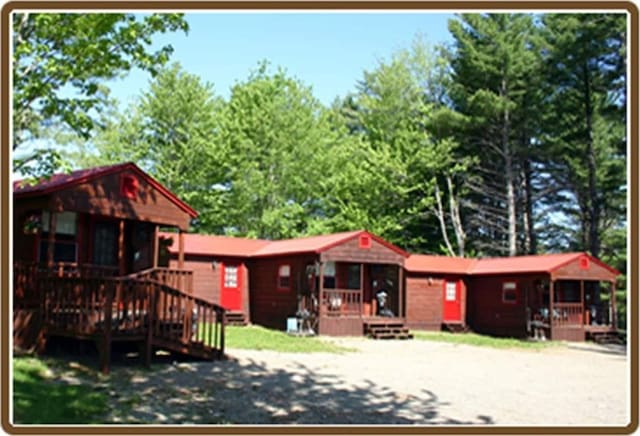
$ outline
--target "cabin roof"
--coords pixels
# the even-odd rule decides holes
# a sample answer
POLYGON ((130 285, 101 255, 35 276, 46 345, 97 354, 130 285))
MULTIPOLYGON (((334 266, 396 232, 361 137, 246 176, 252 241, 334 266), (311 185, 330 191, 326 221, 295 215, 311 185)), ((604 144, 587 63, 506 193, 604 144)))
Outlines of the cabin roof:
POLYGON ((29 184, 24 180, 15 181, 13 184, 14 198, 18 198, 42 195, 46 195, 61 190, 101 177, 126 170, 132 171, 149 183, 154 188, 165 196, 179 208, 194 218, 198 216, 197 212, 152 177, 143 171, 136 165, 132 162, 118 164, 101 166, 73 171, 69 173, 61 173, 55 174, 34 184, 29 184))
MULTIPOLYGON (((254 239, 207 235, 185 234, 185 254, 254 257, 263 257, 303 253, 320 253, 342 243, 346 242, 362 234, 368 234, 373 239, 392 250, 406 257, 408 254, 399 248, 377 236, 363 230, 335 233, 327 235, 314 236, 273 241, 254 239)), ((172 253, 178 253, 178 243, 176 237, 168 250, 172 253)), ((176 236, 178 235, 164 232, 163 236, 176 236)))
POLYGON ((468 258, 445 256, 432 255, 412 254, 405 262, 405 270, 412 272, 424 272, 450 274, 467 274, 470 270, 477 260, 468 258))
MULTIPOLYGON (((192 234, 184 233, 184 250, 187 254, 207 256, 208 255, 240 257, 247 257, 259 249, 270 243, 270 241, 264 240, 223 236, 214 235, 192 234)), ((172 233, 161 232, 160 236, 167 238, 172 238, 173 242, 168 248, 170 253, 178 253, 178 234, 172 233)))
POLYGON ((405 263, 405 268, 412 272, 462 274, 479 275, 502 274, 549 273, 578 259, 585 255, 591 260, 617 276, 620 272, 584 252, 567 253, 534 255, 473 259, 457 257, 426 255, 411 255, 405 263))
POLYGON ((534 255, 494 258, 479 259, 477 263, 472 267, 471 273, 475 275, 488 274, 513 273, 537 273, 541 272, 550 273, 561 267, 578 260, 585 255, 591 261, 601 266, 616 275, 621 274, 616 269, 606 264, 584 252, 573 252, 569 253, 565 253, 534 255))

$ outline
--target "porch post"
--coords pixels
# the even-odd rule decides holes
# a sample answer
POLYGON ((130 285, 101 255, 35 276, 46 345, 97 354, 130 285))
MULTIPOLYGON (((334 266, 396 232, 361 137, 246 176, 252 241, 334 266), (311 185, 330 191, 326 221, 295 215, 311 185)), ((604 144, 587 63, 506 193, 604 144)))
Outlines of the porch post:
POLYGON ((119 270, 119 275, 122 276, 126 274, 126 270, 125 247, 125 220, 120 218, 119 223, 118 248, 119 270))
POLYGON ((399 266, 398 267, 398 313, 399 317, 404 318, 404 311, 403 284, 403 268, 399 266))
POLYGON ((182 270, 184 266, 184 233, 181 228, 180 230, 179 228, 179 243, 178 264, 178 268, 182 270))
POLYGON ((610 280, 610 306, 611 314, 610 318, 611 326, 615 329, 617 329, 617 322, 616 299, 616 293, 615 280, 610 280))
POLYGON ((54 257, 55 236, 56 232, 56 214, 52 209, 49 213, 49 229, 47 249, 47 265, 49 269, 53 269, 54 257))
POLYGON ((319 302, 318 300, 319 308, 319 313, 320 317, 322 316, 324 311, 323 307, 324 289, 324 279, 323 281, 324 275, 324 262, 320 260, 319 279, 318 277, 319 285, 319 302))
POLYGON ((159 241, 159 226, 157 223, 154 227, 153 246, 153 262, 152 267, 154 268, 158 268, 159 250, 160 246, 159 241))
POLYGON ((550 280, 549 289, 549 316, 550 334, 551 338, 549 339, 553 339, 553 335, 554 313, 554 280, 552 279, 550 280))
POLYGON ((581 311, 581 315, 580 317, 581 321, 581 325, 585 326, 585 291, 584 280, 580 280, 580 293, 581 311))
POLYGON ((359 312, 361 317, 363 316, 364 302, 364 263, 361 263, 360 266, 360 308, 359 312))

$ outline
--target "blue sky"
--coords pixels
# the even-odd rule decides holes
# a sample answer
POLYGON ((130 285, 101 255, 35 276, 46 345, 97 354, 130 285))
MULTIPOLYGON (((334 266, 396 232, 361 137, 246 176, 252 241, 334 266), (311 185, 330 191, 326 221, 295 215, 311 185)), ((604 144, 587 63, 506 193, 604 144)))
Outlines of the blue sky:
MULTIPOLYGON (((244 81, 262 59, 269 60, 273 67, 284 67, 288 73, 314 89, 313 93, 324 104, 330 104, 336 96, 343 96, 353 89, 365 70, 374 68, 378 59, 387 58, 396 50, 408 47, 418 35, 431 44, 452 42, 447 27, 447 21, 455 15, 448 13, 422 12, 409 13, 363 12, 307 13, 260 12, 248 13, 216 12, 200 12, 185 15, 190 27, 188 35, 181 33, 164 34, 154 39, 156 47, 169 43, 175 48, 171 61, 179 61, 185 70, 213 84, 216 94, 228 97, 230 88, 236 81, 244 81)), ((126 78, 110 83, 112 95, 122 103, 128 102, 148 87, 149 74, 133 70, 126 78)))

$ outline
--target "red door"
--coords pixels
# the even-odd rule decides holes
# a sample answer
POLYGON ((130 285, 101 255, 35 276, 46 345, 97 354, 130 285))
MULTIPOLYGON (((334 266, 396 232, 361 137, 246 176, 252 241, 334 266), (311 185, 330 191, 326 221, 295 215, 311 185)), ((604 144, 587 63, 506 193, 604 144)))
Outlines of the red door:
POLYGON ((243 310, 242 305, 242 270, 239 264, 221 264, 221 306, 228 310, 234 311, 239 310, 243 310))
POLYGON ((443 299, 443 322, 461 322, 461 302, 460 281, 450 281, 444 280, 443 299))

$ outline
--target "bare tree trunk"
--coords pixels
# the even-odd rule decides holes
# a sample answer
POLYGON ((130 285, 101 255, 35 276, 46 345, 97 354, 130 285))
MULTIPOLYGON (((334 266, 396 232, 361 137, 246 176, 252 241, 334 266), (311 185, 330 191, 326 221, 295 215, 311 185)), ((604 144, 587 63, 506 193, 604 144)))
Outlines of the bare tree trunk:
POLYGON ((442 204, 441 195, 439 187, 436 181, 435 186, 435 193, 437 208, 435 212, 440 224, 441 232, 449 255, 454 257, 455 253, 450 242, 447 231, 446 224, 446 219, 442 204))
MULTIPOLYGON (((510 114, 508 109, 505 109, 503 114, 502 135, 502 151, 505 163, 505 177, 507 208, 508 232, 508 256, 514 256, 517 254, 516 214, 516 200, 515 195, 513 163, 512 151, 509 146, 510 114)), ((502 98, 507 98, 507 88, 506 81, 504 78, 502 82, 501 94, 502 98)))
POLYGON ((447 176, 446 178, 449 195, 449 202, 450 214, 458 246, 458 256, 465 257, 465 250, 466 234, 464 230, 460 216, 460 209, 459 202, 454 192, 451 176, 447 176))

